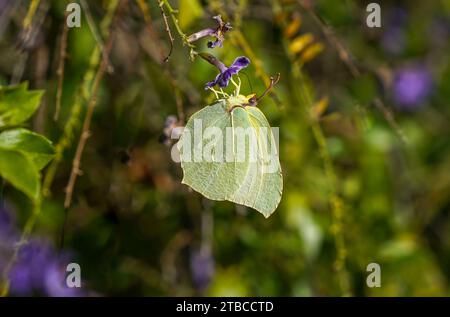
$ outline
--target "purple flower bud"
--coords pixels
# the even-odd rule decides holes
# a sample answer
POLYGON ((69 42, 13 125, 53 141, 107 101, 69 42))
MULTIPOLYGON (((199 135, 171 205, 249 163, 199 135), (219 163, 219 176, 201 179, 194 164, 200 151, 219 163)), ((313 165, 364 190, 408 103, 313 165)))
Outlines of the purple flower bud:
POLYGON ((423 66, 419 66, 410 66, 402 68, 396 71, 394 75, 393 90, 394 99, 401 110, 415 110, 426 102, 431 95, 433 84, 431 75, 427 69, 423 66))
POLYGON ((191 267, 192 279, 195 286, 199 291, 205 290, 209 285, 214 274, 214 259, 212 254, 210 250, 194 250, 191 254, 190 263, 191 261, 191 267))

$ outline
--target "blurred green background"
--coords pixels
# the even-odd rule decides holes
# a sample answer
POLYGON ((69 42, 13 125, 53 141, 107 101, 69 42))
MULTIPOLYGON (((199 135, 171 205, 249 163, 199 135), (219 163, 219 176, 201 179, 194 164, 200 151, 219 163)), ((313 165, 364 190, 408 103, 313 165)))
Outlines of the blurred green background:
MULTIPOLYGON (((209 51, 228 65, 238 56, 247 55, 253 63, 240 75, 244 94, 263 93, 269 76, 280 72, 281 81, 259 105, 272 126, 280 128, 280 156, 284 180, 283 201, 268 220, 254 210, 226 202, 210 201, 181 184, 182 169, 171 160, 170 147, 160 142, 167 116, 188 117, 214 99, 203 87, 216 76, 217 71, 202 59, 189 59, 189 50, 174 25, 169 10, 165 9, 175 44, 167 64, 163 61, 171 45, 157 1, 129 1, 111 24, 115 38, 109 58, 110 67, 100 84, 89 138, 81 162, 82 175, 78 177, 66 221, 63 252, 70 254, 71 261, 82 265, 83 295, 192 296, 449 296, 450 267, 450 106, 450 1, 381 1, 382 28, 366 27, 366 1, 209 0, 170 0, 182 32, 187 35, 215 24, 211 17, 219 14, 233 26, 221 48, 207 49, 205 39, 195 43, 197 51, 209 51), (374 262, 381 265, 381 288, 367 287, 367 264, 374 262)), ((41 1, 32 20, 32 39, 23 36, 23 23, 31 1, 0 1, 0 84, 28 81, 32 89, 45 89, 43 102, 27 127, 48 137, 55 144, 67 142, 31 237, 49 244, 57 254, 63 225, 65 191, 93 83, 83 77, 87 71, 96 74, 100 63, 89 66, 95 47, 108 42, 106 15, 113 1, 85 1, 90 12, 82 8, 81 28, 69 28, 60 117, 54 122, 58 81, 57 73, 66 1, 41 1), (73 111, 79 99, 80 113, 73 111)), ((3 189, 4 207, 17 231, 21 231, 31 212, 29 200, 6 182, 3 189)), ((14 289, 12 277, 11 295, 58 295, 36 285, 14 289)))

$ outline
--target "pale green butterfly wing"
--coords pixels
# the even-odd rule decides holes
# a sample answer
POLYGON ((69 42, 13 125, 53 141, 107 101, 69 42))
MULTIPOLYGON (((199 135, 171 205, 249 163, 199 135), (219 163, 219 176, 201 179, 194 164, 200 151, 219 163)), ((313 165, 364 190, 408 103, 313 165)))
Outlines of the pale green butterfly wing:
POLYGON ((274 211, 280 202, 282 189, 282 176, 275 141, 268 123, 261 111, 254 107, 236 108, 229 112, 225 101, 220 101, 212 105, 204 108, 191 116, 178 144, 180 152, 181 164, 184 173, 183 182, 206 197, 213 200, 226 200, 251 207, 257 210, 267 217, 274 211), (246 133, 246 138, 242 139, 242 135, 246 133), (250 143, 252 137, 254 141, 250 143))
POLYGON ((182 183, 186 184, 206 197, 213 200, 226 200, 234 194, 239 187, 242 180, 245 177, 246 163, 225 162, 224 157, 226 151, 206 151, 204 147, 209 148, 220 147, 220 141, 223 146, 223 138, 215 138, 213 133, 210 138, 205 132, 208 129, 222 133, 228 128, 231 128, 231 122, 230 117, 227 111, 225 102, 219 102, 204 108, 191 116, 179 141, 178 146, 180 151, 181 165, 184 172, 182 183))
MULTIPOLYGON (((261 111, 255 107, 246 107, 245 109, 241 108, 237 108, 233 110, 233 117, 237 111, 246 116, 247 121, 252 129, 256 142, 255 154, 257 159, 249 162, 246 177, 238 190, 232 200, 234 202, 251 207, 257 210, 267 217, 276 209, 281 199, 283 185, 281 169, 276 143, 269 124, 261 111)), ((251 155, 247 149, 248 156, 251 155)))

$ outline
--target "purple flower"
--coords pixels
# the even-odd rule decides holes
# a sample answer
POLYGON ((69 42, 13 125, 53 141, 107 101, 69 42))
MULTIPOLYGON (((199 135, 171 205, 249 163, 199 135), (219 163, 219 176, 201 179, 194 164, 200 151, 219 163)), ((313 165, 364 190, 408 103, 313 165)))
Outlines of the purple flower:
POLYGON ((207 45, 209 49, 217 46, 222 47, 224 39, 224 34, 232 29, 230 22, 224 23, 220 15, 212 17, 217 22, 218 26, 217 28, 210 28, 204 29, 189 36, 187 40, 191 43, 196 41, 204 37, 209 36, 217 38, 215 41, 208 41, 207 45))
POLYGON ((197 289, 201 291, 205 290, 209 285, 214 274, 214 259, 211 251, 207 249, 197 250, 192 251, 190 260, 192 277, 193 282, 197 289))
MULTIPOLYGON (((68 253, 58 254, 49 242, 41 239, 31 238, 28 242, 20 248, 17 258, 8 274, 11 294, 22 296, 34 294, 63 297, 74 296, 80 296, 83 294, 78 288, 70 288, 66 286, 66 275, 65 268, 70 261, 70 257, 68 253)), ((4 270, 12 256, 17 242, 19 239, 19 233, 14 224, 14 218, 4 208, 0 207, 0 273, 4 270)))
POLYGON ((32 240, 21 248, 16 262, 9 275, 11 291, 13 294, 22 295, 30 294, 34 291, 37 291, 41 288, 45 274, 45 269, 48 265, 53 263, 54 256, 53 251, 49 245, 42 241, 32 240))
POLYGON ((69 288, 66 284, 66 275, 65 266, 59 263, 55 262, 48 266, 46 270, 43 282, 43 287, 47 295, 53 297, 74 297, 81 296, 82 294, 79 288, 69 288))
POLYGON ((66 264, 70 262, 67 255, 58 256, 51 245, 44 241, 38 240, 32 240, 22 247, 19 253, 18 258, 9 274, 10 289, 12 294, 22 296, 35 293, 49 296, 62 297, 68 297, 79 296, 82 294, 79 289, 66 287, 66 274, 65 270, 66 264))
POLYGON ((11 292, 15 295, 23 296, 31 293, 34 287, 32 280, 32 272, 29 267, 24 264, 16 264, 10 273, 9 277, 10 287, 11 292))
POLYGON ((425 67, 416 65, 417 66, 410 66, 400 69, 395 72, 393 86, 393 91, 394 99, 401 110, 413 110, 424 104, 428 99, 431 94, 433 84, 431 75, 425 67))
POLYGON ((236 58, 232 65, 229 67, 227 67, 215 57, 209 54, 201 53, 199 55, 210 63, 215 66, 220 70, 220 74, 216 76, 215 80, 207 83, 205 89, 211 88, 217 85, 221 88, 227 87, 230 80, 232 76, 236 74, 242 69, 246 67, 250 64, 250 60, 247 57, 243 56, 236 58))

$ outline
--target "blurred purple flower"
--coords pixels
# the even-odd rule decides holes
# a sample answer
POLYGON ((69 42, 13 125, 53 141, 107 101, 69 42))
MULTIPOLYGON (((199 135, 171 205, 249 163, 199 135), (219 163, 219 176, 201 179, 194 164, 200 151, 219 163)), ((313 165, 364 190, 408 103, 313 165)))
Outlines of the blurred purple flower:
POLYGON ((44 294, 48 296, 61 297, 66 297, 81 296, 82 294, 78 289, 70 288, 65 285, 66 279, 66 274, 65 269, 66 265, 69 261, 67 255, 58 256, 52 246, 46 242, 38 240, 31 240, 29 243, 21 248, 18 258, 9 275, 11 292, 16 295, 28 295, 34 293, 44 294))
POLYGON ((232 65, 229 67, 227 67, 215 57, 209 54, 199 54, 209 62, 220 70, 220 74, 216 76, 215 80, 207 83, 205 89, 211 88, 217 85, 221 88, 227 87, 230 80, 233 75, 237 74, 241 69, 245 68, 250 64, 250 60, 247 57, 243 56, 236 58, 232 65))
POLYGON ((10 288, 11 293, 15 295, 23 296, 29 294, 33 291, 34 287, 32 280, 32 272, 29 267, 24 264, 16 264, 11 271, 9 276, 10 288))
MULTIPOLYGON (((66 287, 66 274, 65 269, 67 264, 71 262, 69 254, 66 253, 58 254, 49 242, 42 239, 31 238, 28 242, 21 247, 16 260, 9 273, 9 281, 11 294, 22 296, 34 294, 40 294, 50 296, 66 297, 81 296, 84 294, 79 289, 66 287)), ((4 208, 0 208, 0 273, 4 270, 5 266, 9 261, 14 251, 16 244, 19 239, 19 233, 15 227, 12 215, 4 208)))
POLYGON ((191 256, 190 260, 191 268, 192 279, 195 286, 199 291, 205 290, 209 285, 214 274, 214 260, 211 250, 194 250, 191 252, 191 256))
POLYGON ((394 99, 401 110, 412 110, 416 109, 425 103, 431 95, 433 85, 432 76, 424 66, 416 65, 402 68, 396 71, 394 75, 393 92, 394 99))
POLYGON ((9 276, 11 288, 11 293, 19 295, 26 295, 39 290, 43 284, 43 280, 45 275, 45 269, 53 260, 54 256, 53 251, 48 244, 42 241, 35 240, 31 240, 20 249, 17 260, 11 271, 9 276))
MULTIPOLYGON (((81 296, 82 292, 78 289, 74 288, 70 288, 65 285, 66 279, 65 267, 70 261, 68 254, 58 255, 50 243, 39 239, 31 239, 28 243, 21 247, 15 263, 9 272, 10 294, 22 296, 34 294, 40 294, 49 296, 66 297, 81 296)), ((5 252, 7 258, 0 258, 0 270, 3 270, 9 258, 12 254, 18 235, 16 238, 0 245, 5 252)), ((11 224, 10 219, 5 216, 6 213, 0 210, 0 232, 1 242, 5 242, 2 235, 6 232, 4 228, 11 224)))
POLYGON ((66 283, 66 275, 65 266, 59 263, 55 262, 50 265, 46 269, 44 278, 43 283, 43 287, 47 295, 53 297, 73 297, 82 296, 80 289, 76 288, 71 288, 67 287, 66 283))

